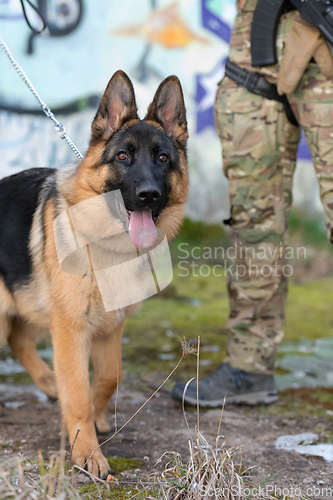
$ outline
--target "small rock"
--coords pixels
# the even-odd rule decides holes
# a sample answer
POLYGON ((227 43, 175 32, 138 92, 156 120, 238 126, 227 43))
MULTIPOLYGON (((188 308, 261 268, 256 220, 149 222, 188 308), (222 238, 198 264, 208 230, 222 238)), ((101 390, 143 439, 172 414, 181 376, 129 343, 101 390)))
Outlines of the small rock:
POLYGON ((111 482, 115 480, 115 477, 110 474, 107 476, 107 477, 106 481, 109 482, 111 482))
POLYGON ((91 478, 85 474, 84 473, 80 473, 75 475, 76 485, 82 484, 86 484, 91 483, 91 478))
POLYGON ((304 478, 303 480, 303 484, 308 484, 315 481, 314 480, 311 476, 308 477, 304 478))

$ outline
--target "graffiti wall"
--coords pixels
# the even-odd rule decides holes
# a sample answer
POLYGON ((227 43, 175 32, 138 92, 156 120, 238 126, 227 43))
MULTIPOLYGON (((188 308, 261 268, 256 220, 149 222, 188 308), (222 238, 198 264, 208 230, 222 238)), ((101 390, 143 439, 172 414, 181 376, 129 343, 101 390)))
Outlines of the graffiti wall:
MULTIPOLYGON (((160 81, 170 74, 176 74, 182 82, 187 107, 190 136, 189 155, 191 186, 187 211, 192 218, 218 222, 228 215, 227 182, 221 172, 221 147, 214 128, 213 107, 217 84, 223 76, 231 29, 235 15, 235 0, 106 0, 35 0, 48 21, 49 29, 41 35, 33 34, 24 21, 20 0, 0 0, 0 34, 43 98, 65 125, 67 132, 82 152, 86 150, 89 138, 90 124, 100 97, 111 75, 118 69, 126 71, 134 83, 139 107, 139 115, 143 116, 160 81)), ((52 124, 38 109, 37 103, 4 54, 0 51, 0 177, 34 166, 58 167, 74 158, 70 149, 59 137, 52 124)), ((312 170, 307 168, 308 151, 303 144, 300 150, 302 161, 302 188, 296 192, 296 201, 302 202, 309 186, 313 186, 312 170)), ((33 11, 27 11, 31 23, 37 26, 39 21, 33 11)))

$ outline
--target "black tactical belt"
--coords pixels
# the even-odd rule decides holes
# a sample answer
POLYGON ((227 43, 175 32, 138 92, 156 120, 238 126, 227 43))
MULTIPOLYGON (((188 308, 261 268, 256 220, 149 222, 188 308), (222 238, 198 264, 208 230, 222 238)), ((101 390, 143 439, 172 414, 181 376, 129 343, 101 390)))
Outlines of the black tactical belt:
POLYGON ((290 105, 286 95, 280 95, 278 94, 276 85, 269 83, 264 76, 260 75, 259 73, 253 72, 239 66, 228 59, 225 68, 225 75, 232 80, 239 86, 245 88, 252 93, 256 94, 269 99, 277 101, 283 104, 289 122, 295 126, 299 126, 299 125, 290 105))

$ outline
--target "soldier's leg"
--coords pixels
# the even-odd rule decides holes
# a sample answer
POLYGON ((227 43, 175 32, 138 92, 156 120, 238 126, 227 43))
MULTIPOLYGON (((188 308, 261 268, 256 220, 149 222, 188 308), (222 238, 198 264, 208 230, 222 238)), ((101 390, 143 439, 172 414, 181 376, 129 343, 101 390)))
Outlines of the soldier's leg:
POLYGON ((295 92, 289 98, 297 115, 299 122, 305 133, 319 183, 320 189, 320 195, 324 210, 328 237, 331 242, 333 242, 333 133, 333 81, 326 78, 315 63, 310 63, 295 92))
MULTIPOLYGON (((230 182, 232 246, 237 252, 232 272, 229 276, 228 286, 231 312, 227 325, 228 337, 228 357, 211 375, 199 381, 199 405, 205 407, 221 406, 227 394, 226 403, 268 404, 278 399, 273 375, 276 349, 283 336, 284 324, 284 313, 287 289, 287 281, 283 268, 285 264, 284 245, 287 233, 289 211, 291 203, 291 185, 300 133, 299 129, 288 122, 283 109, 279 103, 267 100, 238 87, 231 80, 225 79, 218 92, 215 108, 216 114, 216 126, 222 142, 224 171, 230 182)), ((193 381, 186 389, 185 402, 196 405, 196 385, 193 381)), ((179 382, 173 389, 173 398, 182 400, 185 384, 179 382)))
POLYGON ((228 277, 228 287, 230 302, 230 315, 227 325, 228 339, 226 360, 232 367, 254 373, 272 374, 274 369, 276 349, 283 336, 285 320, 285 305, 287 289, 287 276, 290 272, 290 268, 285 268, 284 245, 287 232, 289 211, 291 203, 291 181, 295 166, 297 148, 300 136, 299 129, 288 122, 282 106, 277 102, 264 99, 235 86, 226 79, 217 94, 216 107, 216 125, 222 142, 224 171, 229 180, 231 205, 231 216, 232 244, 237 250, 233 268, 228 277))
MULTIPOLYGON (((216 406, 224 403, 223 395, 228 394, 227 402, 235 402, 253 404, 276 402, 277 394, 273 375, 276 349, 283 336, 285 317, 288 267, 284 272, 285 258, 284 246, 286 242, 289 214, 291 203, 291 181, 295 166, 297 148, 300 137, 300 130, 288 122, 282 105, 251 93, 225 78, 218 92, 215 106, 216 127, 222 141, 224 170, 230 182, 232 244, 238 251, 228 283, 231 313, 228 322, 228 357, 211 375, 199 381, 199 405, 204 406, 216 406)), ((251 30, 254 2, 245 2, 246 8, 238 11, 230 45, 230 60, 242 67, 252 71, 250 47, 251 30)), ((292 25, 294 13, 290 12, 281 16, 277 36, 277 51, 280 59, 286 34, 292 25)), ((276 83, 278 64, 257 69, 272 83, 276 83)), ((187 389, 185 401, 192 404, 196 402, 196 387, 192 382, 187 389)), ((181 399, 185 384, 177 383, 173 390, 173 397, 181 399)))

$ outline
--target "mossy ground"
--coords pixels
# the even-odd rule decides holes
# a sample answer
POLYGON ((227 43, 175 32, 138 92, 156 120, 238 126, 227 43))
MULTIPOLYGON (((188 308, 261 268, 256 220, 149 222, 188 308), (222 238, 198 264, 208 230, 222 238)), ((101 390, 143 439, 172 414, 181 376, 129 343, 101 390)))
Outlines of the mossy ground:
MULTIPOLYGON (((204 376, 213 371, 226 354, 226 335, 225 326, 229 311, 229 307, 225 276, 217 277, 210 271, 219 259, 189 259, 188 266, 192 263, 205 265, 205 276, 199 275, 198 268, 184 276, 185 272, 178 266, 185 253, 179 249, 179 245, 186 243, 188 252, 195 247, 199 247, 195 254, 202 254, 202 248, 228 247, 230 240, 228 233, 221 225, 210 226, 185 220, 182 230, 171 245, 171 251, 174 267, 174 279, 170 286, 160 294, 143 302, 138 312, 126 320, 124 336, 123 351, 124 368, 127 372, 139 377, 157 373, 162 377, 168 374, 181 356, 180 338, 184 337, 195 344, 199 335, 201 339, 200 362, 200 375, 204 376)), ((329 269, 323 270, 315 259, 322 252, 333 262, 333 247, 327 243, 324 225, 322 218, 310 218, 297 211, 292 211, 290 221, 290 246, 306 246, 308 256, 306 264, 300 269, 305 271, 289 279, 289 292, 287 306, 287 322, 284 342, 298 342, 300 338, 311 339, 333 337, 333 280, 329 269), (309 277, 307 271, 310 266, 312 270, 309 277)), ((274 406, 269 411, 287 412, 292 411, 321 414, 328 410, 333 396, 328 390, 312 389, 282 391, 280 395, 281 405, 274 406)), ((189 379, 196 374, 196 356, 186 356, 170 384, 177 379, 189 379)), ((0 382, 25 383, 32 383, 30 376, 24 372, 10 375, 0 375, 0 382)), ((50 347, 50 339, 43 339, 39 346, 44 349, 50 347)), ((2 353, 1 360, 12 355, 7 347, 2 353)))
POLYGON ((108 457, 107 459, 110 467, 111 469, 111 474, 115 475, 128 470, 140 468, 144 463, 143 460, 136 459, 130 458, 120 458, 108 457))
MULTIPOLYGON (((130 486, 122 484, 117 483, 113 483, 109 485, 109 491, 105 485, 96 485, 92 483, 92 484, 85 485, 79 488, 80 499, 81 498, 85 500, 96 500, 94 499, 107 500, 111 499, 114 500, 128 500, 132 499, 139 500, 143 500, 147 498, 154 498, 155 493, 153 489, 146 490, 139 486, 130 486)), ((157 493, 155 498, 158 498, 157 493)))
MULTIPOLYGON (((187 267, 193 265, 205 265, 204 272, 207 276, 200 276, 198 267, 192 268, 188 275, 179 265, 184 258, 180 245, 188 251, 195 247, 199 247, 195 254, 203 255, 203 248, 229 247, 230 239, 228 234, 222 226, 210 226, 185 220, 182 230, 171 246, 174 268, 174 278, 172 283, 163 293, 143 302, 141 309, 133 316, 127 319, 124 336, 126 342, 123 346, 125 365, 140 372, 170 369, 181 352, 178 337, 183 337, 196 343, 200 334, 202 349, 201 348, 202 375, 210 371, 224 357, 226 344, 225 326, 229 311, 225 276, 217 277, 212 273, 212 266, 216 263, 216 259, 188 259, 187 267)), ((309 279, 305 271, 304 276, 298 273, 296 277, 291 277, 290 282, 287 309, 287 323, 284 341, 297 341, 302 337, 310 339, 325 337, 333 337, 333 316, 332 312, 333 294, 332 276, 309 279)), ((316 271, 316 254, 322 250, 333 256, 333 247, 327 243, 322 217, 311 218, 295 210, 290 216, 290 246, 305 246, 307 250, 307 263, 303 266, 305 270, 310 266, 316 271)), ((184 363, 180 371, 192 370, 196 360, 188 358, 184 363)))
MULTIPOLYGON (((180 338, 184 337, 196 344, 199 335, 201 339, 200 362, 200 375, 204 376, 212 372, 226 354, 226 335, 225 326, 229 312, 229 308, 225 277, 216 277, 211 270, 216 260, 191 260, 197 264, 210 265, 211 273, 204 267, 204 276, 200 276, 197 267, 187 275, 178 265, 184 255, 178 246, 186 242, 188 252, 194 247, 225 248, 229 245, 229 236, 222 227, 216 226, 209 227, 202 224, 185 221, 182 231, 171 247, 174 266, 174 278, 172 283, 163 293, 143 302, 141 309, 126 321, 123 350, 124 364, 127 370, 135 372, 139 376, 154 372, 167 374, 174 366, 181 354, 180 338)), ((333 337, 333 282, 329 270, 319 269, 321 263, 316 261, 316 256, 323 251, 333 262, 333 247, 327 243, 324 225, 321 218, 310 218, 293 210, 290 221, 290 245, 295 247, 305 245, 307 252, 307 261, 289 281, 289 289, 287 307, 287 320, 284 342, 298 342, 301 338, 313 340, 319 338, 333 337), (306 272, 311 268, 310 278, 306 272)), ((327 415, 333 404, 333 389, 293 389, 281 391, 280 404, 266 411, 286 413, 299 412, 304 415, 327 415)), ((174 376, 179 379, 188 379, 196 374, 196 356, 187 356, 174 376)), ((202 249, 195 252, 202 255, 202 249)), ((190 258, 187 266, 191 265, 190 258)))
MULTIPOLYGON (((187 268, 193 264, 197 266, 186 275, 184 268, 179 266, 184 259, 184 253, 180 248, 190 251, 195 247, 199 247, 194 254, 203 256, 204 248, 228 247, 230 243, 229 235, 222 225, 208 226, 202 223, 185 220, 182 230, 171 245, 171 251, 174 267, 174 279, 170 286, 160 294, 143 302, 138 312, 126 320, 123 347, 124 366, 127 371, 139 377, 158 372, 161 376, 168 374, 182 354, 179 338, 184 337, 195 344, 199 335, 201 339, 200 362, 200 375, 204 376, 211 372, 225 356, 227 340, 225 326, 229 311, 229 307, 225 276, 217 277, 212 271, 214 265, 222 261, 216 258, 206 259, 188 259, 187 268), (203 276, 197 271, 200 265, 205 265, 203 276)), ((308 257, 300 272, 289 280, 289 292, 287 306, 287 323, 284 342, 298 342, 300 338, 311 339, 333 337, 333 285, 331 275, 326 276, 321 267, 316 277, 317 257, 322 251, 333 258, 333 247, 328 245, 322 218, 310 218, 297 211, 292 211, 290 221, 290 246, 306 246, 308 257), (313 271, 310 279, 306 272, 310 266, 313 271)), ((187 379, 195 375, 196 367, 196 356, 188 356, 183 361, 179 369, 175 375, 175 379, 187 379)), ((25 383, 32 383, 30 376, 24 372, 8 375, 0 375, 0 382, 25 383)), ((45 350, 50 346, 50 339, 43 339, 39 347, 45 350)), ((12 355, 8 347, 2 351, 1 360, 12 355)), ((286 396, 285 402, 287 407, 292 400, 286 396)), ((301 399, 304 407, 305 398, 304 394, 301 399)))
MULTIPOLYGON (((199 334, 201 338, 200 361, 200 376, 206 376, 222 360, 226 352, 226 324, 229 308, 225 276, 217 277, 205 268, 207 276, 196 276, 191 272, 186 277, 178 265, 182 257, 178 245, 185 242, 189 249, 196 247, 228 247, 229 235, 219 226, 212 226, 186 221, 182 230, 171 247, 174 269, 174 281, 163 293, 143 302, 141 309, 126 321, 123 348, 124 368, 129 377, 123 384, 132 395, 135 380, 139 379, 159 381, 173 369, 181 354, 180 338, 184 337, 196 345, 199 334)), ((238 443, 239 434, 246 441, 248 428, 252 429, 254 444, 248 452, 253 452, 252 462, 267 467, 266 472, 274 473, 284 467, 287 455, 272 454, 272 448, 265 448, 267 443, 260 441, 262 435, 272 441, 277 435, 311 430, 319 434, 319 443, 333 443, 332 411, 333 407, 333 388, 317 388, 305 388, 281 390, 279 402, 269 407, 227 409, 223 431, 238 443), (266 453, 264 462, 258 462, 255 449, 258 443, 266 453), (248 423, 244 434, 242 420, 246 416, 248 423), (255 426, 260 422, 260 430, 255 426)), ((298 268, 298 273, 290 279, 287 313, 287 324, 284 342, 296 344, 301 339, 333 338, 333 284, 332 280, 333 268, 323 266, 319 256, 324 252, 328 262, 333 257, 332 248, 328 245, 322 220, 307 218, 294 211, 291 216, 291 245, 306 245, 309 256, 306 263, 298 268)), ((80 487, 80 496, 88 500, 98 498, 102 499, 127 500, 134 498, 142 500, 148 496, 144 485, 139 484, 140 477, 148 478, 149 468, 170 442, 174 449, 182 445, 182 436, 173 436, 174 430, 180 428, 181 411, 171 400, 161 397, 152 399, 149 410, 143 409, 141 419, 149 423, 143 428, 139 420, 126 428, 127 436, 121 438, 107 450, 106 454, 127 457, 147 456, 152 446, 157 451, 150 463, 130 458, 110 458, 109 463, 116 480, 109 484, 110 492, 104 485, 87 484, 80 487), (141 475, 134 476, 136 469, 141 469, 141 475), (129 474, 124 476, 120 473, 130 470, 129 474)), ((59 443, 49 438, 59 432, 59 423, 54 419, 55 409, 37 401, 16 410, 4 406, 3 427, 7 429, 0 447, 2 452, 23 453, 32 457, 37 445, 34 429, 38 427, 38 445, 46 450, 55 448, 59 443), (41 417, 46 411, 47 417, 41 417), (15 432, 15 441, 11 438, 15 432)), ((170 382, 171 386, 177 378, 187 380, 196 375, 196 356, 190 355, 185 358, 170 382)), ((22 373, 0 375, 0 382, 33 383, 28 374, 22 373)), ((126 419, 139 407, 124 396, 122 403, 122 418, 126 419)), ((219 259, 191 259, 195 263, 213 266, 219 259)), ((300 464, 298 484, 309 474, 311 463, 303 474, 300 464)), ((0 362, 13 356, 7 348, 1 352, 0 362)), ((41 341, 44 356, 51 343, 49 338, 41 341)), ((196 420, 195 410, 188 410, 188 420, 194 424, 196 420)), ((157 497, 157 488, 152 485, 148 495, 157 497)), ((142 392, 145 398, 149 391, 145 382, 142 392)), ((202 421, 205 422, 208 411, 202 410, 202 421)), ((292 470, 296 465, 292 461, 288 477, 292 477, 292 470)), ((212 413, 206 429, 214 418, 212 413)))
POLYGON ((99 498, 102 500, 112 499, 117 500, 128 500, 134 497, 135 499, 140 500, 147 498, 149 492, 150 497, 154 496, 155 491, 153 486, 148 488, 141 484, 139 480, 132 479, 130 483, 123 478, 120 473, 130 470, 133 471, 143 466, 144 465, 143 461, 129 458, 119 458, 109 457, 108 461, 111 468, 111 473, 115 476, 115 481, 109 483, 109 489, 105 486, 100 484, 96 485, 93 483, 82 486, 78 489, 82 498, 87 500, 99 498))
MULTIPOLYGON (((201 372, 203 376, 212 370, 226 354, 226 337, 225 326, 229 311, 225 277, 218 278, 211 274, 206 277, 180 277, 175 269, 171 292, 168 297, 155 297, 144 302, 139 312, 126 321, 123 350, 125 367, 140 374, 155 371, 169 371, 181 354, 179 338, 185 336, 187 340, 197 343, 197 337, 201 336, 201 372)), ((287 309, 287 323, 284 341, 296 342, 301 338, 313 339, 333 336, 333 316, 332 312, 333 296, 333 283, 330 277, 297 283, 290 281, 287 309)), ((196 361, 194 357, 189 356, 183 362, 179 372, 180 377, 186 372, 194 374, 196 361)))
MULTIPOLYGON (((303 417, 311 417, 313 416, 325 418, 331 425, 332 419, 333 397, 333 388, 317 388, 313 389, 307 388, 290 388, 279 392, 279 401, 274 405, 267 407, 261 407, 261 412, 273 416, 283 416, 288 418, 292 418, 296 416, 303 417)), ((333 434, 333 425, 329 426, 332 427, 331 431, 333 434)), ((320 441, 323 442, 333 442, 333 441, 320 441)))

